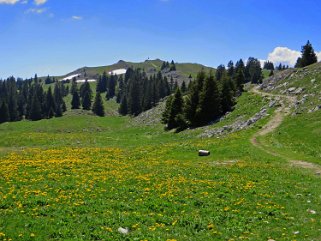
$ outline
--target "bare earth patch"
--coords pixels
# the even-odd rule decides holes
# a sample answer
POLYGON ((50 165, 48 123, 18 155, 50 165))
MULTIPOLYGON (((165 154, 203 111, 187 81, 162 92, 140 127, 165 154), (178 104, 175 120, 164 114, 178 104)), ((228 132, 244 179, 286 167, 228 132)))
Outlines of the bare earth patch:
POLYGON ((321 175, 321 166, 320 166, 316 164, 311 163, 299 160, 292 160, 290 161, 291 165, 291 166, 301 168, 308 169, 314 171, 316 175, 321 175))

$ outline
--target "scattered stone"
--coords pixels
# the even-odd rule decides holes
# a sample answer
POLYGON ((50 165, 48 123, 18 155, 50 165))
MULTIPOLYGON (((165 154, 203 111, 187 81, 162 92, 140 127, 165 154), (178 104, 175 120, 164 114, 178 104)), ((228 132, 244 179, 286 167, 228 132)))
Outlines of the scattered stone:
POLYGON ((304 88, 299 88, 295 90, 294 93, 295 94, 297 95, 302 93, 304 90, 304 88))
POLYGON ((314 210, 308 209, 307 212, 309 212, 311 214, 316 214, 316 211, 314 210))
POLYGON ((294 87, 290 87, 292 88, 287 89, 287 92, 291 93, 295 91, 297 89, 294 87))
POLYGON ((254 115, 254 116, 247 120, 240 120, 230 125, 222 126, 224 127, 213 129, 206 129, 203 133, 199 135, 199 137, 204 138, 210 138, 214 136, 220 136, 229 133, 231 133, 248 128, 255 123, 266 116, 267 116, 267 110, 268 109, 264 108, 259 112, 254 115))
POLYGON ((317 81, 314 79, 312 79, 311 82, 313 84, 317 81))
POLYGON ((204 150, 199 150, 199 156, 209 156, 210 155, 210 151, 204 150))
POLYGON ((275 106, 276 102, 277 101, 274 100, 270 101, 269 106, 269 108, 273 108, 275 106))
POLYGON ((120 227, 119 229, 118 227, 118 232, 125 235, 129 233, 129 229, 127 227, 125 228, 120 227))

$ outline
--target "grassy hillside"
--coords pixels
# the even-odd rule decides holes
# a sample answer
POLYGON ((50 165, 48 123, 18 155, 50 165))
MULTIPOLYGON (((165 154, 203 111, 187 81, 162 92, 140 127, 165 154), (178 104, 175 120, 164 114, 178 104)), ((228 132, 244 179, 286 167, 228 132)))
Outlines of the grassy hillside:
MULTIPOLYGON (((290 167, 285 159, 273 156, 252 145, 250 139, 271 117, 262 119, 249 129, 218 138, 200 139, 191 130, 178 134, 163 131, 162 125, 141 126, 133 125, 128 117, 109 116, 102 118, 90 115, 79 115, 75 112, 69 112, 64 117, 34 122, 25 121, 0 125, 0 217, 0 240, 144 240, 305 240, 317 240, 320 236, 320 178, 307 171, 290 167), (198 157, 197 152, 200 148, 212 151, 209 157, 198 157), (120 227, 129 227, 130 233, 124 237, 116 231, 120 227)), ((266 100, 251 93, 245 93, 240 99, 235 111, 225 121, 231 123, 241 116, 251 116, 267 104, 266 100), (255 108, 250 107, 255 103, 255 108)))
MULTIPOLYGON (((76 74, 80 74, 80 78, 83 79, 85 78, 84 75, 86 72, 86 78, 92 79, 98 79, 99 75, 102 75, 104 71, 107 73, 117 69, 127 69, 131 67, 134 68, 139 68, 144 69, 147 75, 152 75, 157 73, 161 68, 163 61, 159 59, 154 60, 147 60, 143 62, 133 63, 135 62, 129 62, 121 60, 114 64, 106 66, 92 67, 83 67, 74 71, 63 76, 57 77, 59 79, 76 74)), ((184 80, 187 84, 189 81, 189 77, 191 74, 194 79, 199 71, 200 72, 203 68, 207 72, 211 71, 215 71, 215 69, 210 67, 205 66, 200 64, 192 63, 176 63, 176 71, 167 72, 166 70, 161 73, 169 79, 173 77, 174 81, 177 81, 180 85, 184 80)))
POLYGON ((286 118, 278 129, 274 132, 261 139, 264 144, 270 147, 271 150, 277 152, 294 160, 304 160, 315 163, 321 164, 321 77, 321 63, 317 63, 304 68, 287 70, 278 73, 273 77, 265 80, 263 86, 263 90, 281 96, 289 96, 292 100, 292 114, 286 118))

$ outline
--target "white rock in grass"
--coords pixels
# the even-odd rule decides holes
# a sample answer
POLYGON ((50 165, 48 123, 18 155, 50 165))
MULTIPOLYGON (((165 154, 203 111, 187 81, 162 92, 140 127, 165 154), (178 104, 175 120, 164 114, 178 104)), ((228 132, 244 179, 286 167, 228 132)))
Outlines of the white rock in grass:
POLYGON ((307 211, 311 214, 316 214, 316 211, 314 210, 308 209, 307 211))
POLYGON ((129 233, 129 229, 127 227, 125 228, 120 227, 119 229, 118 227, 118 232, 125 235, 129 233))

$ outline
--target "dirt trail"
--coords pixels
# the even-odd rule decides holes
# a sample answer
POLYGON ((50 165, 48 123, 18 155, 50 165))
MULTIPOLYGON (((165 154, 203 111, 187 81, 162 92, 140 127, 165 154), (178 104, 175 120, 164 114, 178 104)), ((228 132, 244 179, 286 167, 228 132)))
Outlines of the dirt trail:
POLYGON ((295 96, 277 95, 273 94, 259 91, 259 87, 255 87, 250 91, 256 94, 260 95, 264 97, 272 97, 279 100, 279 105, 270 121, 264 126, 256 133, 255 133, 251 139, 251 143, 258 148, 259 148, 267 153, 276 157, 284 158, 284 159, 288 160, 291 166, 307 169, 314 171, 316 175, 321 175, 321 166, 301 160, 291 160, 286 156, 271 150, 256 139, 260 136, 263 136, 274 131, 280 126, 283 121, 285 117, 291 113, 291 109, 294 105, 297 100, 295 96))

